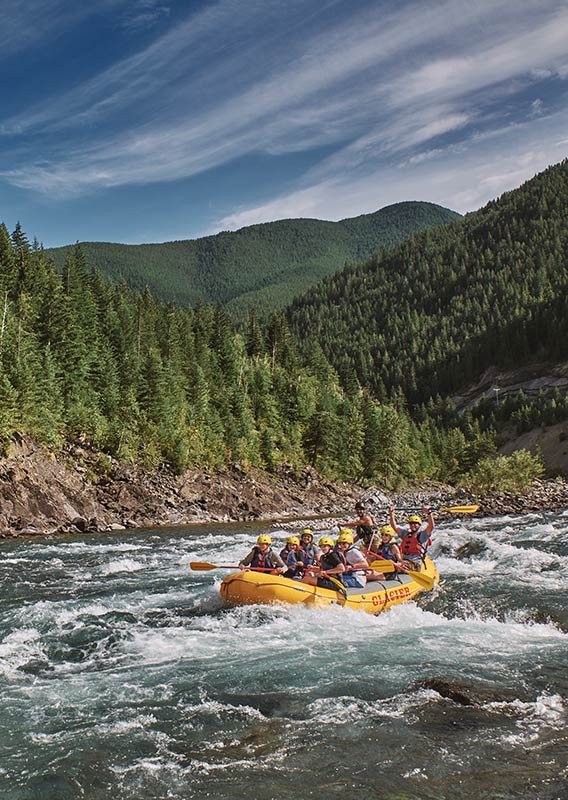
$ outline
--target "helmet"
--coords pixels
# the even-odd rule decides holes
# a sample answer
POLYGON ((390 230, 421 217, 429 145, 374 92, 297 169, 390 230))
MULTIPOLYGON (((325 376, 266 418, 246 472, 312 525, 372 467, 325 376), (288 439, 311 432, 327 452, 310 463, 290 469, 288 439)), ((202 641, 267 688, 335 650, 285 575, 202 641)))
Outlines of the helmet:
POLYGON ((380 528, 380 535, 383 536, 389 535, 391 538, 397 535, 391 525, 385 525, 380 528))
POLYGON ((334 547, 334 542, 332 538, 327 536, 321 537, 318 543, 320 547, 322 547, 326 545, 330 547, 334 547))
POLYGON ((257 540, 257 544, 266 544, 270 545, 272 542, 271 537, 267 534, 262 534, 258 536, 257 540))
POLYGON ((357 501, 355 505, 355 509, 358 510, 364 510, 365 508, 366 507, 364 502, 362 501, 357 501))
POLYGON ((300 544, 300 539, 296 536, 289 536, 286 540, 286 544, 293 544, 297 546, 301 545, 300 544))
POLYGON ((353 533, 351 529, 347 528, 341 528, 337 541, 339 543, 346 543, 353 544, 353 533))
POLYGON ((314 535, 313 530, 309 528, 306 528, 301 531, 301 536, 311 536, 313 540, 314 535))
POLYGON ((410 515, 408 518, 408 522, 411 523, 416 523, 420 524, 422 523, 422 519, 420 516, 416 515, 410 515))

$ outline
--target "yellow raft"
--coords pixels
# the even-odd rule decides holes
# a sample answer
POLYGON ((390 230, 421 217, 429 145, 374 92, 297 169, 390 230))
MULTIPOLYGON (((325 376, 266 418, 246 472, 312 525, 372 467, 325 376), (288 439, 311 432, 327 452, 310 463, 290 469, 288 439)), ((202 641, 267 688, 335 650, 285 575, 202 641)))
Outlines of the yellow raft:
MULTIPOLYGON (((429 582, 414 580, 411 573, 399 574, 393 579, 369 582, 364 589, 346 588, 346 597, 338 591, 308 585, 285 577, 250 571, 240 571, 226 577, 221 584, 220 593, 224 604, 228 606, 260 604, 301 604, 322 606, 331 605, 344 606, 376 615, 395 605, 411 599, 421 592, 426 591, 429 582)), ((433 586, 439 582, 439 573, 434 563, 427 556, 420 574, 431 579, 433 586)))

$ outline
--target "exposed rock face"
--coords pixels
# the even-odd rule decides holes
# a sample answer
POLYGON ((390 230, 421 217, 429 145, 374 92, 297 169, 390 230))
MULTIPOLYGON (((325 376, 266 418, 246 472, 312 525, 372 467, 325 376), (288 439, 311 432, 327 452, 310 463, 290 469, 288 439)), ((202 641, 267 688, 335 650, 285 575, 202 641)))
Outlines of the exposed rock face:
POLYGON ((0 464, 0 530, 4 533, 20 534, 47 533, 63 529, 84 530, 96 530, 113 522, 112 518, 98 502, 95 489, 78 469, 69 469, 41 447, 36 445, 26 437, 16 437, 6 458, 0 464))
POLYGON ((105 456, 102 471, 100 454, 94 453, 86 447, 72 446, 58 459, 28 438, 20 436, 15 438, 7 457, 0 462, 0 536, 61 532, 86 532, 98 530, 120 530, 125 528, 179 525, 197 522, 266 519, 303 514, 337 514, 351 507, 361 490, 349 485, 331 485, 309 468, 298 475, 287 469, 277 476, 268 476, 258 470, 245 470, 237 465, 211 474, 193 471, 177 476, 164 469, 153 475, 120 464, 105 456))
POLYGON ((495 515, 517 514, 544 511, 554 511, 568 509, 568 481, 564 478, 557 478, 553 480, 535 480, 529 489, 521 494, 509 492, 498 492, 492 495, 481 496, 474 501, 480 505, 478 515, 488 516, 495 515))
POLYGON ((531 490, 522 496, 502 494, 477 499, 464 497, 448 486, 426 484, 412 493, 387 495, 378 488, 365 489, 351 484, 333 484, 324 480, 310 467, 298 474, 288 467, 275 476, 254 469, 246 470, 237 464, 214 473, 190 471, 178 477, 165 469, 150 475, 79 445, 69 446, 58 459, 27 437, 16 436, 6 457, 0 463, 0 536, 105 530, 121 530, 125 528, 182 525, 199 522, 297 518, 329 515, 329 519, 310 526, 318 529, 329 528, 339 514, 345 520, 352 518, 355 499, 365 499, 377 522, 386 519, 386 506, 439 507, 473 503, 480 503, 479 515, 493 515, 568 508, 568 482, 562 479, 535 482, 531 490))

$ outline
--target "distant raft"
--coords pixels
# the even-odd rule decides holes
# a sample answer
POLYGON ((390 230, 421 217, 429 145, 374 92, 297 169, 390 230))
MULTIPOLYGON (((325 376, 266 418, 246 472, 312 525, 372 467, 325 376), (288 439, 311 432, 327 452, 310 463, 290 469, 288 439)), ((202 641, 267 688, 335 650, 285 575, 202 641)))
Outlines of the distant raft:
MULTIPOLYGON (((222 582, 220 589, 221 598, 226 606, 232 606, 262 604, 300 604, 321 606, 332 605, 344 606, 376 615, 395 605, 412 599, 421 592, 427 591, 428 580, 420 582, 412 578, 412 573, 399 573, 395 578, 384 581, 370 581, 364 589, 354 588, 346 588, 344 593, 337 591, 305 584, 283 576, 251 571, 240 571, 226 577, 222 582)), ((439 573, 434 563, 426 556, 420 575, 429 577, 435 586, 439 581, 439 573)))

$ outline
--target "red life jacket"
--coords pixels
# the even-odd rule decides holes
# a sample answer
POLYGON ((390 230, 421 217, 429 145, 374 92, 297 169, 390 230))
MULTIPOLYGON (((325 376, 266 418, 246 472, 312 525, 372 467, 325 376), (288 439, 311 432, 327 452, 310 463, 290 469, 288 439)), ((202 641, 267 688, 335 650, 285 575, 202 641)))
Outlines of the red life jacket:
POLYGON ((419 530, 417 533, 409 532, 403 537, 400 547, 402 556, 421 556, 423 552, 423 547, 418 538, 419 530))

